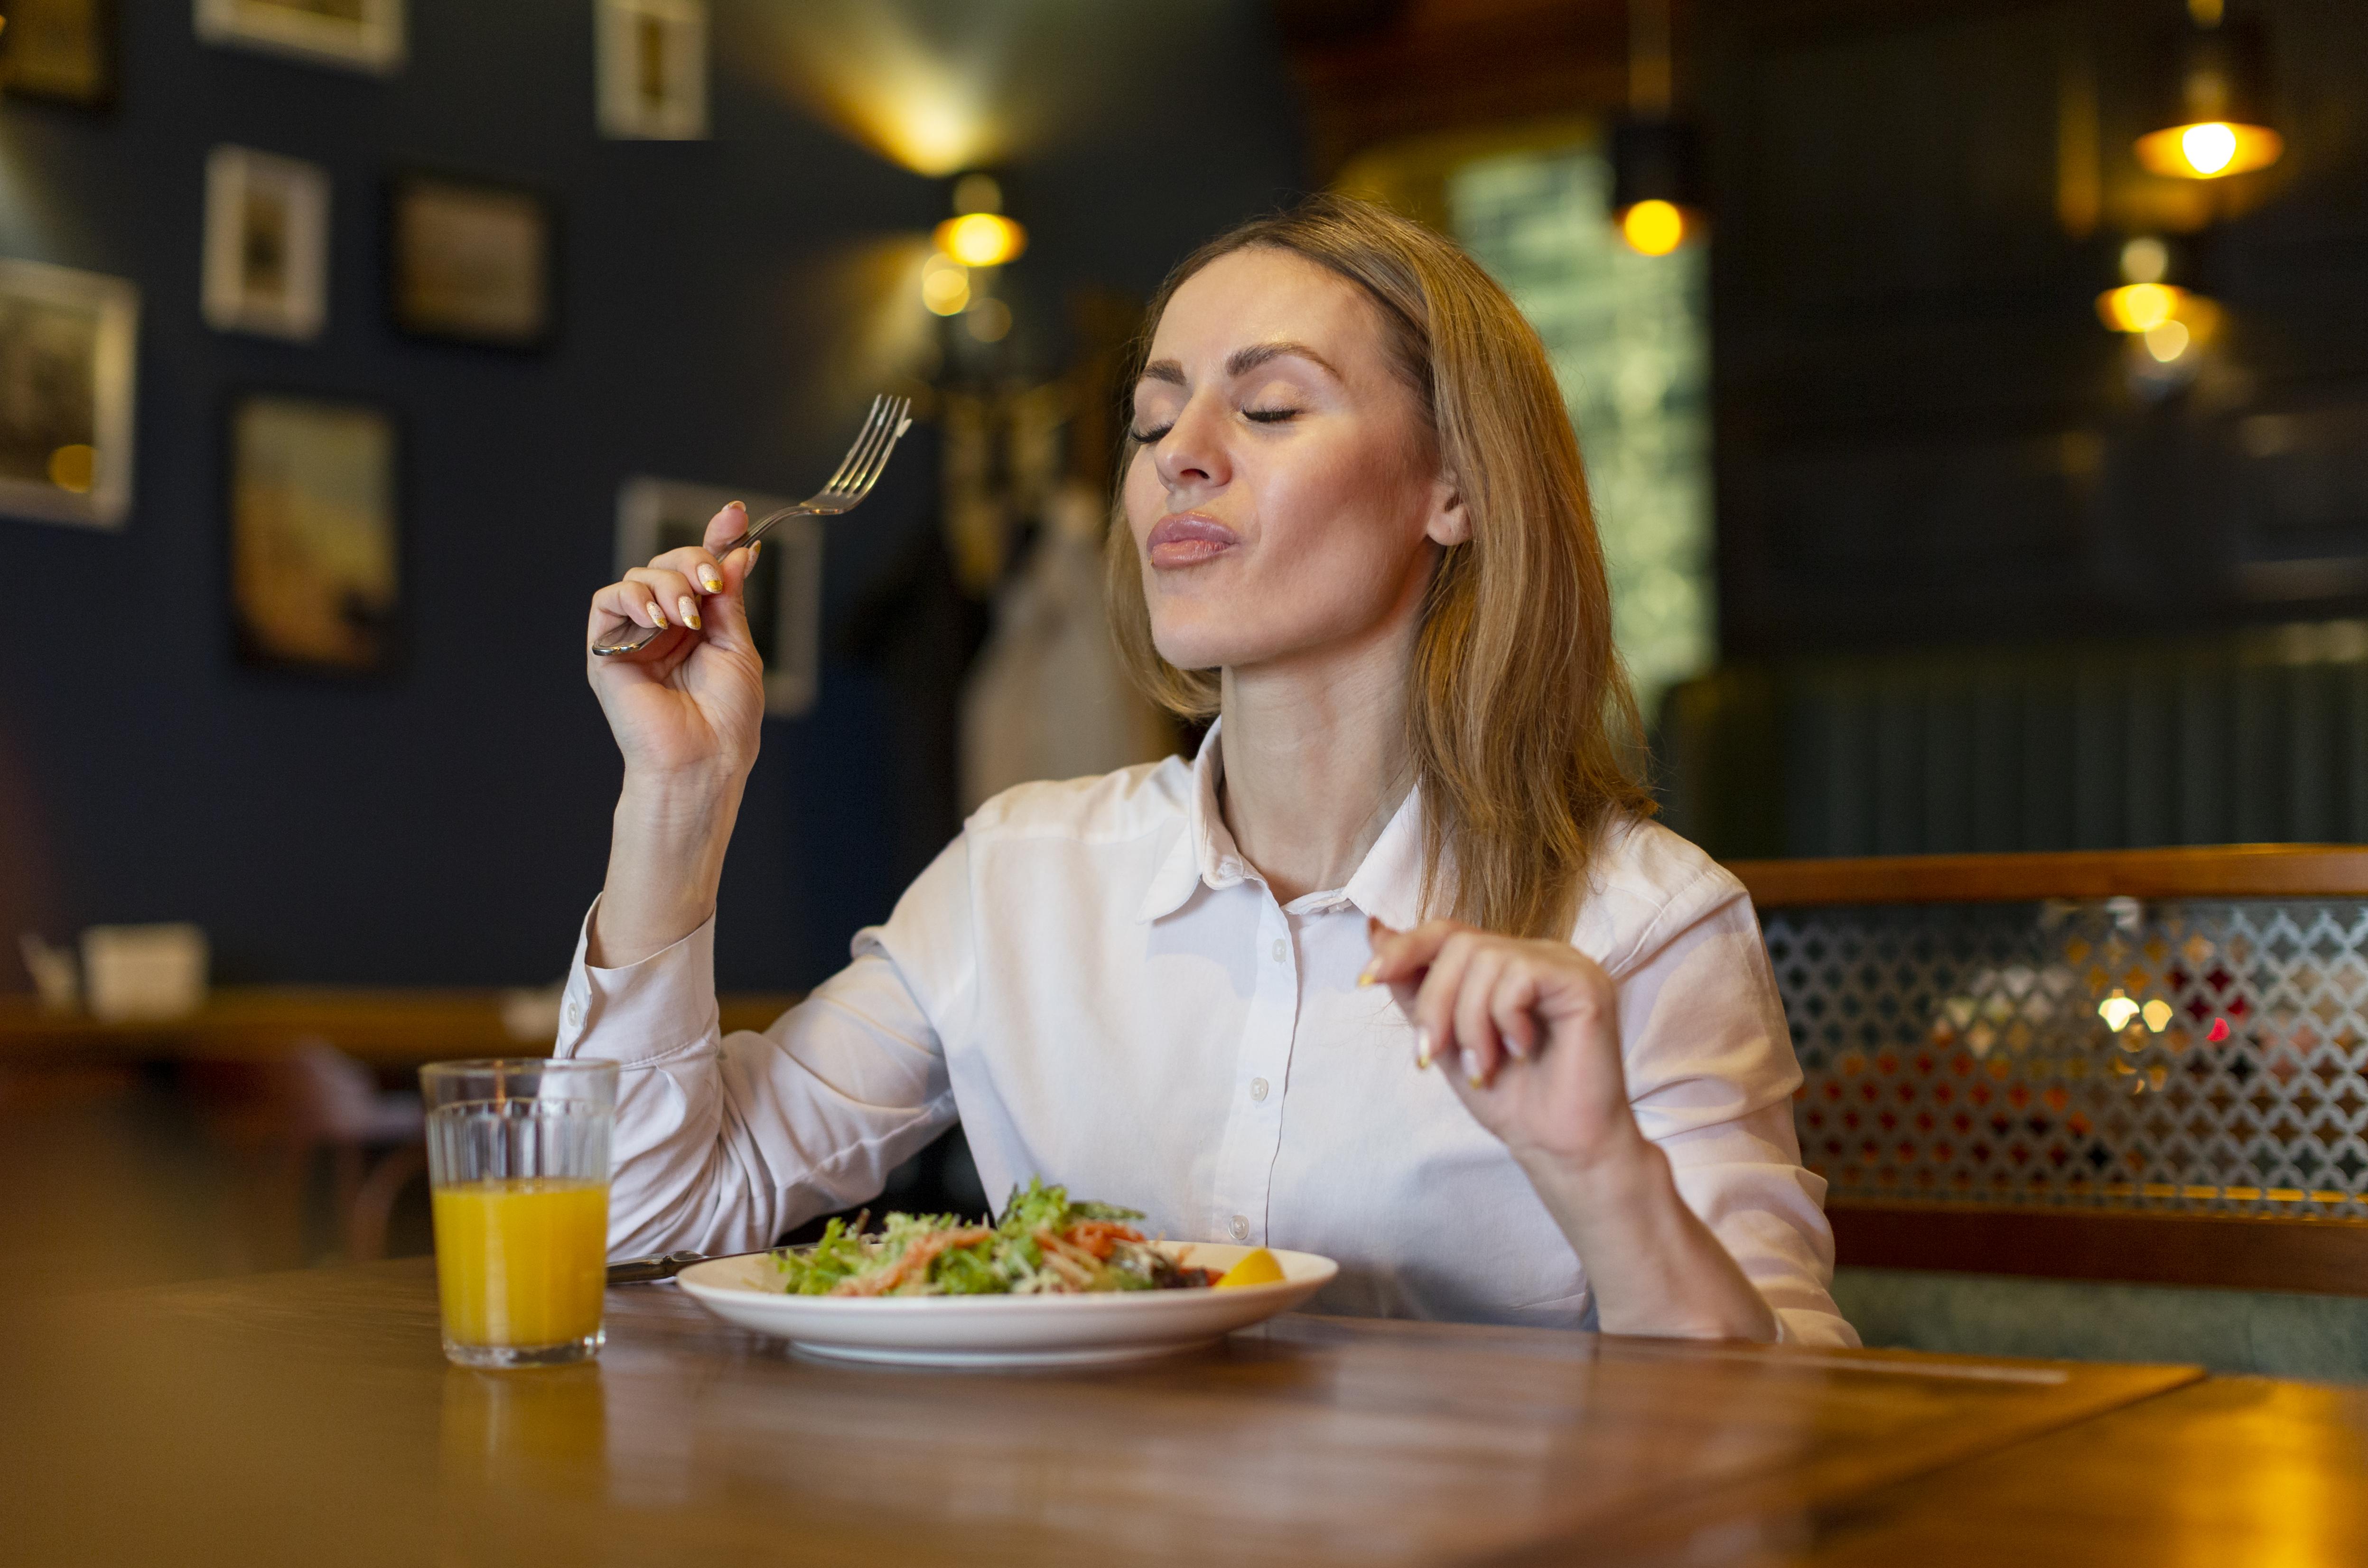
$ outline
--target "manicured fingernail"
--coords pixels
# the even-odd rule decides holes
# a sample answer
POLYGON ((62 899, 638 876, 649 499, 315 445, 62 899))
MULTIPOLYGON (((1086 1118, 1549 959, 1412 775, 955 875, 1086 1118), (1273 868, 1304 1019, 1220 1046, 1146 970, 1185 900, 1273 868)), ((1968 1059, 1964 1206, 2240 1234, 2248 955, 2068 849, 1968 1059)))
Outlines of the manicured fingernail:
POLYGON ((685 596, 678 599, 678 609, 686 625, 694 630, 700 629, 701 622, 697 611, 695 601, 689 596, 685 596))
POLYGON ((1431 1063, 1432 1056, 1429 1033, 1427 1027, 1417 1026, 1416 1063, 1418 1070, 1428 1069, 1431 1063))
POLYGON ((649 613, 655 627, 659 630, 666 630, 669 624, 654 598, 649 607, 649 613))
POLYGON ((1467 1049, 1462 1052, 1461 1060, 1463 1070, 1470 1085, 1475 1088, 1483 1086, 1484 1082, 1479 1056, 1475 1051, 1467 1049))
POLYGON ((1508 1035, 1503 1043, 1508 1054, 1515 1060, 1528 1060, 1529 1049, 1526 1044, 1508 1035))
POLYGON ((758 558, 762 546, 761 540, 751 543, 748 547, 748 565, 753 569, 758 558))
POLYGON ((1372 986, 1377 981, 1381 961, 1377 956, 1369 962, 1358 976, 1356 983, 1360 987, 1372 986))
POLYGON ((699 569, 699 575, 702 585, 708 593, 712 594, 723 592, 723 579, 712 566, 701 564, 699 569))
POLYGON ((727 508, 740 510, 745 514, 747 509, 744 501, 736 499, 727 502, 727 508))

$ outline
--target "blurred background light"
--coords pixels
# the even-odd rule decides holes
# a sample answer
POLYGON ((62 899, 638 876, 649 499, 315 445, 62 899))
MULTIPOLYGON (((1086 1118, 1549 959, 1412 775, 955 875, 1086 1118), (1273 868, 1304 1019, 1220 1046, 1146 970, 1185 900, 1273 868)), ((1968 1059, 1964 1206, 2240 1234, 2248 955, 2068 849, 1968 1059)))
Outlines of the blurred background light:
POLYGON ((2170 38, 2159 73, 2161 97, 2153 115, 2154 128, 2138 138, 2134 148, 2140 165, 2155 174, 2186 179, 2215 179, 2267 167, 2283 156, 2283 138, 2268 124, 2267 36, 2258 18, 2227 18, 2223 0, 2189 0, 2188 14, 2170 38))
POLYGON ((2145 330, 2143 339, 2146 350, 2157 361, 2168 364, 2180 358, 2189 348, 2192 335, 2184 324, 2176 320, 2167 320, 2145 330))
POLYGON ((948 220, 939 225, 934 237, 939 252, 967 267, 985 267, 999 266, 1018 258, 1026 250, 1027 235, 1021 225, 999 214, 989 212, 970 212, 948 220))
POLYGON ((2146 333, 2171 320, 2187 297, 2183 290, 2156 282, 2138 282, 2110 290, 2099 296, 2098 308, 2100 318, 2111 329, 2124 333, 2146 333))
POLYGON ((1620 224, 1623 239, 1629 246, 1639 254, 1650 256, 1665 256, 1677 249, 1688 234, 1683 210, 1674 203, 1657 199, 1649 199, 1634 203, 1621 214, 1620 224))
POLYGON ((925 306, 936 315, 949 316, 960 313, 970 304, 972 294, 968 267, 943 254, 933 254, 925 265, 921 281, 921 290, 925 306))

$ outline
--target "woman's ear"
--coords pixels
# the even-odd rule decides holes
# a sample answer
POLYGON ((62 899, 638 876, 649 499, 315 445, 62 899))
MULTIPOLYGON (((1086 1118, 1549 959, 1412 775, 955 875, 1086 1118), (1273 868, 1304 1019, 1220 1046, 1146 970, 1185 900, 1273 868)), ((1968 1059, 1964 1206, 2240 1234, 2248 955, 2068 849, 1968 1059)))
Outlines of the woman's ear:
POLYGON ((1444 548, 1467 542, 1471 536, 1470 523, 1459 487, 1452 475, 1443 473, 1434 483, 1430 508, 1425 529, 1427 538, 1444 548))

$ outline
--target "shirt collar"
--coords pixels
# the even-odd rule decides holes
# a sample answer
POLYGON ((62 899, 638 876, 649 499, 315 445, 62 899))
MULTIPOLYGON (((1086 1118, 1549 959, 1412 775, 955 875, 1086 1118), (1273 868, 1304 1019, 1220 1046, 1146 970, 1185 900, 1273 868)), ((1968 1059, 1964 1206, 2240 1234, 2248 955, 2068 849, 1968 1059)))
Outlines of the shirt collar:
MULTIPOLYGON (((1136 918, 1147 923, 1176 913, 1201 885, 1222 892, 1253 876, 1224 823, 1216 794, 1223 774, 1221 719, 1212 724, 1192 764, 1183 829, 1147 884, 1136 918)), ((1360 911, 1401 930, 1419 920, 1421 869, 1421 812, 1418 791, 1411 789, 1340 894, 1360 911)))

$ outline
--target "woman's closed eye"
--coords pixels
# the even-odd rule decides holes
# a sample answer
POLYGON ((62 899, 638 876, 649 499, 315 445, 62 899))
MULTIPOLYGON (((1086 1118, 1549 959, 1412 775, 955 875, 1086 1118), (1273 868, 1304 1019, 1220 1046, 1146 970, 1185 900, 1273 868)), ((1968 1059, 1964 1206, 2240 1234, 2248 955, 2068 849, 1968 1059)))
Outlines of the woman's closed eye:
MULTIPOLYGON (((1296 417, 1304 411, 1297 407, 1279 407, 1245 409, 1241 411, 1243 417, 1254 423, 1270 425, 1285 423, 1296 417)), ((1155 426, 1147 426, 1131 430, 1129 434, 1133 440, 1141 445, 1155 445, 1167 436, 1173 428, 1173 420, 1167 424, 1155 426)))

